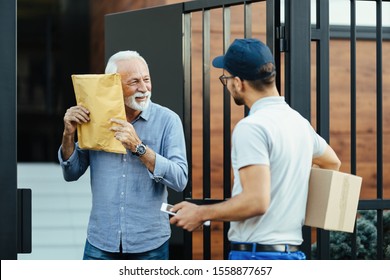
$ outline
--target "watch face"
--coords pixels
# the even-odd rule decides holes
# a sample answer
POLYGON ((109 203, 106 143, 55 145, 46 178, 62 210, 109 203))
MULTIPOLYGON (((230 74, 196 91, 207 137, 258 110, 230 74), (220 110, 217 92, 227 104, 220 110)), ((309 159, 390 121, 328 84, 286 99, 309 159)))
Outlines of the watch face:
POLYGON ((146 146, 144 144, 140 144, 136 147, 136 151, 138 155, 144 155, 146 152, 146 146))

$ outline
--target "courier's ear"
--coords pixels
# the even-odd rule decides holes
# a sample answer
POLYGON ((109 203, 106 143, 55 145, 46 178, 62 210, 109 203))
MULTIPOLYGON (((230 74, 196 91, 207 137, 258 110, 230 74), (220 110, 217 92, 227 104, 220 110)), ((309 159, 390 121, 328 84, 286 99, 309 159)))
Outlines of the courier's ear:
POLYGON ((245 90, 245 85, 244 80, 243 80, 239 77, 235 76, 237 77, 234 77, 233 83, 236 90, 236 91, 241 92, 245 90))
POLYGON ((233 78, 233 84, 236 90, 240 91, 242 88, 242 80, 240 78, 236 76, 236 77, 233 78))

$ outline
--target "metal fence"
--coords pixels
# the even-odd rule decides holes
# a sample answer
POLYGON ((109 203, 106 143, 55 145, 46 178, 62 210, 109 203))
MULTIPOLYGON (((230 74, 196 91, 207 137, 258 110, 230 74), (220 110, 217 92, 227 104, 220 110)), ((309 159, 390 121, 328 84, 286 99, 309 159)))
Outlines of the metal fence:
MULTIPOLYGON (((384 210, 390 209, 390 200, 384 198, 383 170, 384 172, 383 143, 383 127, 384 123, 383 106, 383 102, 384 98, 383 93, 383 50, 382 52, 384 28, 382 23, 383 21, 383 2, 390 2, 388 1, 375 0, 370 2, 375 2, 376 10, 376 21, 375 34, 374 38, 376 43, 376 93, 375 97, 376 115, 376 156, 377 160, 376 165, 376 198, 369 200, 360 200, 358 207, 359 210, 376 210, 376 227, 377 239, 376 243, 377 259, 384 259, 384 221, 384 210)), ((357 167, 357 128, 356 119, 358 113, 356 109, 357 93, 357 73, 357 32, 358 32, 356 7, 359 1, 355 0, 350 0, 350 37, 351 63, 350 84, 351 90, 350 94, 351 98, 350 104, 351 118, 350 130, 351 152, 351 173, 356 175, 357 167)), ((357 236, 355 229, 352 245, 352 258, 356 258, 357 252, 356 240, 357 236)))
MULTIPOLYGON (((195 198, 192 179, 185 192, 185 199, 201 204, 218 202, 224 200, 212 198, 211 191, 213 186, 210 176, 212 168, 211 131, 210 125, 211 91, 210 63, 211 54, 210 37, 211 13, 215 10, 221 10, 223 52, 227 48, 231 40, 232 7, 239 5, 243 14, 243 37, 252 37, 252 24, 261 24, 258 13, 253 11, 254 3, 261 2, 266 6, 265 39, 275 55, 279 78, 277 82, 279 90, 284 93, 288 103, 305 117, 311 120, 312 110, 315 111, 315 125, 319 134, 329 141, 330 134, 329 41, 332 36, 329 21, 329 1, 315 1, 315 24, 310 23, 310 6, 314 1, 292 1, 284 0, 285 19, 280 18, 281 1, 212 1, 196 1, 185 3, 183 8, 184 34, 185 108, 184 120, 188 146, 201 145, 193 142, 193 100, 194 89, 191 82, 194 77, 192 65, 195 59, 201 59, 202 71, 202 142, 202 197, 195 198), (191 42, 193 33, 192 22, 195 13, 200 14, 202 24, 201 33, 202 54, 200 58, 194 58, 191 42), (315 78, 315 94, 311 93, 310 86, 313 74, 315 78), (314 73, 310 68, 312 59, 316 60, 314 73), (315 49, 315 57, 311 57, 311 43, 315 49), (315 108, 312 108, 311 101, 314 96, 315 108), (281 72, 282 67, 285 71, 281 72)), ((382 1, 376 1, 376 36, 369 35, 376 41, 376 105, 377 199, 360 200, 358 210, 377 210, 377 259, 384 259, 383 244, 384 238, 383 211, 390 208, 390 201, 383 196, 383 123, 382 52, 383 30, 382 21, 382 1)), ((350 89, 350 173, 355 175, 357 162, 356 153, 356 114, 356 40, 357 29, 366 29, 356 26, 356 1, 350 1, 350 27, 343 28, 349 32, 351 55, 350 89)), ((230 155, 232 116, 229 94, 224 93, 223 101, 223 198, 230 197, 231 182, 230 163, 230 155)), ((312 243, 316 242, 315 259, 331 259, 331 237, 329 231, 318 229, 314 235, 317 240, 313 240, 313 230, 304 226, 304 242, 302 247, 308 258, 312 258, 312 243)), ((212 229, 205 227, 203 231, 203 259, 212 259, 212 229)), ((185 232, 185 245, 186 258, 193 258, 193 234, 185 232)), ((356 228, 351 239, 351 250, 350 258, 356 259, 358 254, 357 243, 357 233, 356 228)), ((224 259, 229 251, 227 237, 228 223, 223 223, 224 259)), ((188 159, 192 170, 194 160, 190 152, 188 159)))

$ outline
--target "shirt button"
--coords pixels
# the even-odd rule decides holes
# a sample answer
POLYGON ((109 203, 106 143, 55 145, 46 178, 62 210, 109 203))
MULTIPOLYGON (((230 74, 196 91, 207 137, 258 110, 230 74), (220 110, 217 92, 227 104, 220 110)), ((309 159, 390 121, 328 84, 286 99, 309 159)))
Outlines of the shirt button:
POLYGON ((121 207, 121 211, 124 211, 124 207, 121 207))
POLYGON ((124 173, 122 176, 123 178, 127 176, 125 175, 124 173))
POLYGON ((122 160, 125 162, 128 160, 125 158, 122 160))
POLYGON ((121 192, 121 196, 124 196, 124 192, 121 192))

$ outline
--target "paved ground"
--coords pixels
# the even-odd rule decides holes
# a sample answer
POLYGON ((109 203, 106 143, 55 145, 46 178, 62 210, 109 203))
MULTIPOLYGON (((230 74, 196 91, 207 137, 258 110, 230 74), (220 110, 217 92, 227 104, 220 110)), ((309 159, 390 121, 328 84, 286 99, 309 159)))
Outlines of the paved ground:
POLYGON ((91 204, 91 199, 89 181, 89 170, 76 182, 65 182, 62 176, 61 168, 58 164, 52 163, 18 163, 18 188, 28 188, 32 189, 32 254, 19 254, 17 259, 46 260, 77 260, 82 258, 83 249, 86 236, 86 230, 91 204))

